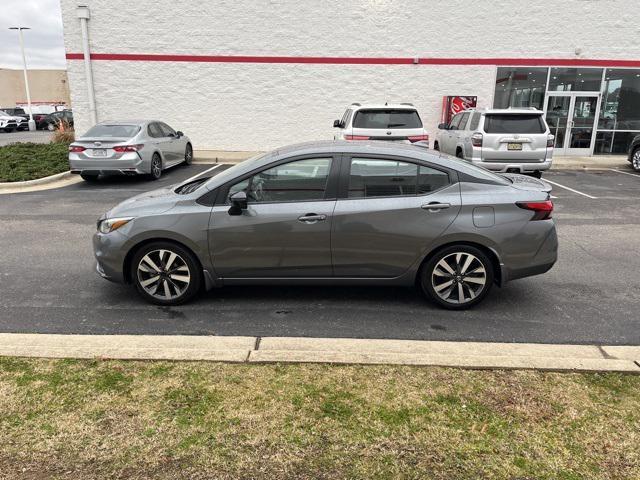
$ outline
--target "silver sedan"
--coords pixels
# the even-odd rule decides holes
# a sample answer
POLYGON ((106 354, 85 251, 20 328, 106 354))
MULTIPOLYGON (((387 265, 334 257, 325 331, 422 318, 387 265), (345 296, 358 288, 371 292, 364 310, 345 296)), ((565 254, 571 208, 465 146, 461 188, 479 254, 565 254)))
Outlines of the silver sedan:
POLYGON ((117 174, 133 175, 145 174, 154 180, 160 178, 163 170, 182 163, 191 164, 193 157, 193 148, 190 139, 180 131, 176 131, 163 122, 152 120, 104 122, 95 125, 69 146, 69 161, 71 173, 80 174, 85 181, 96 181, 100 175, 117 174))
POLYGON ((546 272, 556 263, 558 245, 548 183, 518 174, 499 175, 448 156, 413 146, 382 142, 321 142, 281 148, 235 166, 211 178, 203 176, 126 200, 99 218, 94 244, 98 273, 109 280, 134 284, 144 298, 159 305, 176 305, 192 298, 201 290, 226 285, 262 284, 379 285, 418 285, 427 296, 444 308, 457 309, 469 308, 484 299, 493 284, 502 285, 513 280, 546 272))

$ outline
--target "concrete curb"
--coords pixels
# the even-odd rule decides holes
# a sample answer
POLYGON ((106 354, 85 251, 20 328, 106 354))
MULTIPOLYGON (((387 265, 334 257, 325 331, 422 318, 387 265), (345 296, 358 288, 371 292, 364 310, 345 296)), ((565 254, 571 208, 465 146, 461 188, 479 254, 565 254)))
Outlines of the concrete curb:
POLYGON ((395 340, 340 339, 284 337, 178 336, 128 335, 77 335, 0 333, 0 356, 56 358, 102 358, 132 360, 173 360, 196 361, 200 360, 245 363, 279 363, 383 364, 450 367, 480 369, 528 369, 558 371, 620 372, 640 374, 640 346, 563 345, 395 340))
POLYGON ((0 182, 0 190, 5 189, 9 189, 47 184, 70 178, 72 175, 70 171, 63 172, 42 178, 32 180, 16 182, 0 182))

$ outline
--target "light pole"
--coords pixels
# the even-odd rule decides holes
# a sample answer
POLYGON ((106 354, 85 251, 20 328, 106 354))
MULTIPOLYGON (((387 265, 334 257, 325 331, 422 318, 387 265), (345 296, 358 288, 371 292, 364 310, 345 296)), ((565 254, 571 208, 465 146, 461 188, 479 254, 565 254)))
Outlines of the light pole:
POLYGON ((28 123, 29 129, 31 131, 37 130, 36 129, 35 121, 33 119, 31 103, 30 92, 28 80, 26 59, 25 54, 24 47, 23 34, 23 30, 29 30, 29 27, 10 27, 9 30, 17 30, 19 35, 19 39, 21 50, 23 62, 23 69, 25 85, 28 106, 29 114, 29 119, 28 123))

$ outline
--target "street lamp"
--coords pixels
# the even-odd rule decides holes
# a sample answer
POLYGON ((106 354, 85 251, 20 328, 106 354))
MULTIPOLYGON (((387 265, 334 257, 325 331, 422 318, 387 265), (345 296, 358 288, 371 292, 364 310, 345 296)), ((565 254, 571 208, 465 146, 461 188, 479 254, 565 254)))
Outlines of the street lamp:
POLYGON ((28 122, 29 130, 32 131, 36 130, 36 126, 33 117, 31 104, 30 91, 28 81, 26 60, 24 48, 23 34, 23 30, 29 30, 29 27, 10 27, 9 30, 17 30, 19 34, 19 39, 21 50, 23 62, 23 69, 25 85, 28 106, 29 114, 29 120, 28 122))

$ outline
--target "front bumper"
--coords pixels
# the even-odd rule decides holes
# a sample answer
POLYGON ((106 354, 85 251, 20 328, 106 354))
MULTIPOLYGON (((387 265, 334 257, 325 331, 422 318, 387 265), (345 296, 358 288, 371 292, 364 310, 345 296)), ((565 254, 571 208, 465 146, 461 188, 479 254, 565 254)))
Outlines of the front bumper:
POLYGON ((116 231, 108 234, 103 234, 96 232, 93 237, 93 247, 96 260, 96 272, 103 278, 118 283, 125 283, 125 276, 123 270, 126 253, 124 245, 128 238, 116 231))
POLYGON ((76 154, 69 154, 69 164, 71 173, 78 174, 84 173, 89 174, 145 174, 150 173, 150 167, 136 152, 128 153, 117 159, 99 158, 81 158, 76 154))

